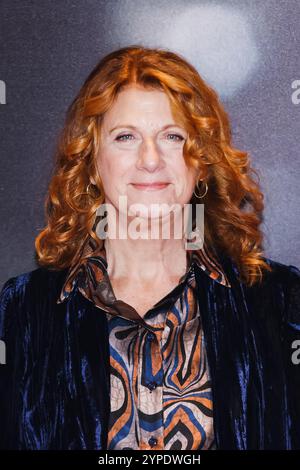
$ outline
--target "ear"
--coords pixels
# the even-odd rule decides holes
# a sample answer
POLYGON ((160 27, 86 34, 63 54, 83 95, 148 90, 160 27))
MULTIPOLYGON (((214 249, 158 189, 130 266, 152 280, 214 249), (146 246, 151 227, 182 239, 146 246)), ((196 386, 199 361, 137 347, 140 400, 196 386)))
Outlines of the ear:
POLYGON ((96 185, 96 183, 93 177, 90 178, 92 184, 95 185, 96 185))

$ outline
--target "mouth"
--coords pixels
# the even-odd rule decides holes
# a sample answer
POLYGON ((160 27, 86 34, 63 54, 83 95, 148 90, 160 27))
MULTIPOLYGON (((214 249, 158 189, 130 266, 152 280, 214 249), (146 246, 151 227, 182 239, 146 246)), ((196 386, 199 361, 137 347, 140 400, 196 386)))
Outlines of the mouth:
POLYGON ((156 182, 154 183, 131 183, 131 186, 138 190, 150 191, 159 190, 165 189, 170 183, 166 182, 156 182))

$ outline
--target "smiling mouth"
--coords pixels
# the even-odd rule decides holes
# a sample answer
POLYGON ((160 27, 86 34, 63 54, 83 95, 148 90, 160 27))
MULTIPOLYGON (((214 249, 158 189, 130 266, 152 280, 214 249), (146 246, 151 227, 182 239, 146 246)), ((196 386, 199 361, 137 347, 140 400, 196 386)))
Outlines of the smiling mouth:
POLYGON ((131 183, 131 184, 135 189, 147 191, 160 190, 165 188, 171 183, 163 182, 158 182, 156 183, 131 183))

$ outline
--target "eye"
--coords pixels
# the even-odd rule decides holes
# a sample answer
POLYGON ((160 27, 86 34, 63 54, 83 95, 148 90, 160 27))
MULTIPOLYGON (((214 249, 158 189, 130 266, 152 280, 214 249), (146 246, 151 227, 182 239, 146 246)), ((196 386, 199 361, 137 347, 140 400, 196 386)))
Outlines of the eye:
POLYGON ((169 134, 167 135, 175 137, 178 139, 170 139, 173 141, 179 140, 180 141, 184 140, 184 139, 181 135, 177 134, 169 134))
POLYGON ((123 137, 133 136, 131 135, 133 134, 124 134, 122 135, 121 135, 115 138, 117 139, 114 140, 119 141, 127 141, 130 139, 123 139, 123 137))

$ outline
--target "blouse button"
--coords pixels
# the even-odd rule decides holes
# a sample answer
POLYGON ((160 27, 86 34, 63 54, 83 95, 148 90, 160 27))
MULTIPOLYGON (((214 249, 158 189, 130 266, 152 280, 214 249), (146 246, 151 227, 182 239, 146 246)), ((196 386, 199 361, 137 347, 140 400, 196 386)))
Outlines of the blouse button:
POLYGON ((157 387, 157 383, 155 382, 149 382, 147 386, 148 386, 149 390, 151 390, 151 391, 155 389, 157 387))
POLYGON ((148 442, 150 446, 151 447, 152 447, 156 446, 158 441, 157 440, 156 438, 152 437, 151 437, 148 442))
POLYGON ((154 334, 150 332, 149 334, 148 332, 147 339, 149 342, 154 340, 155 338, 155 334, 154 334))

